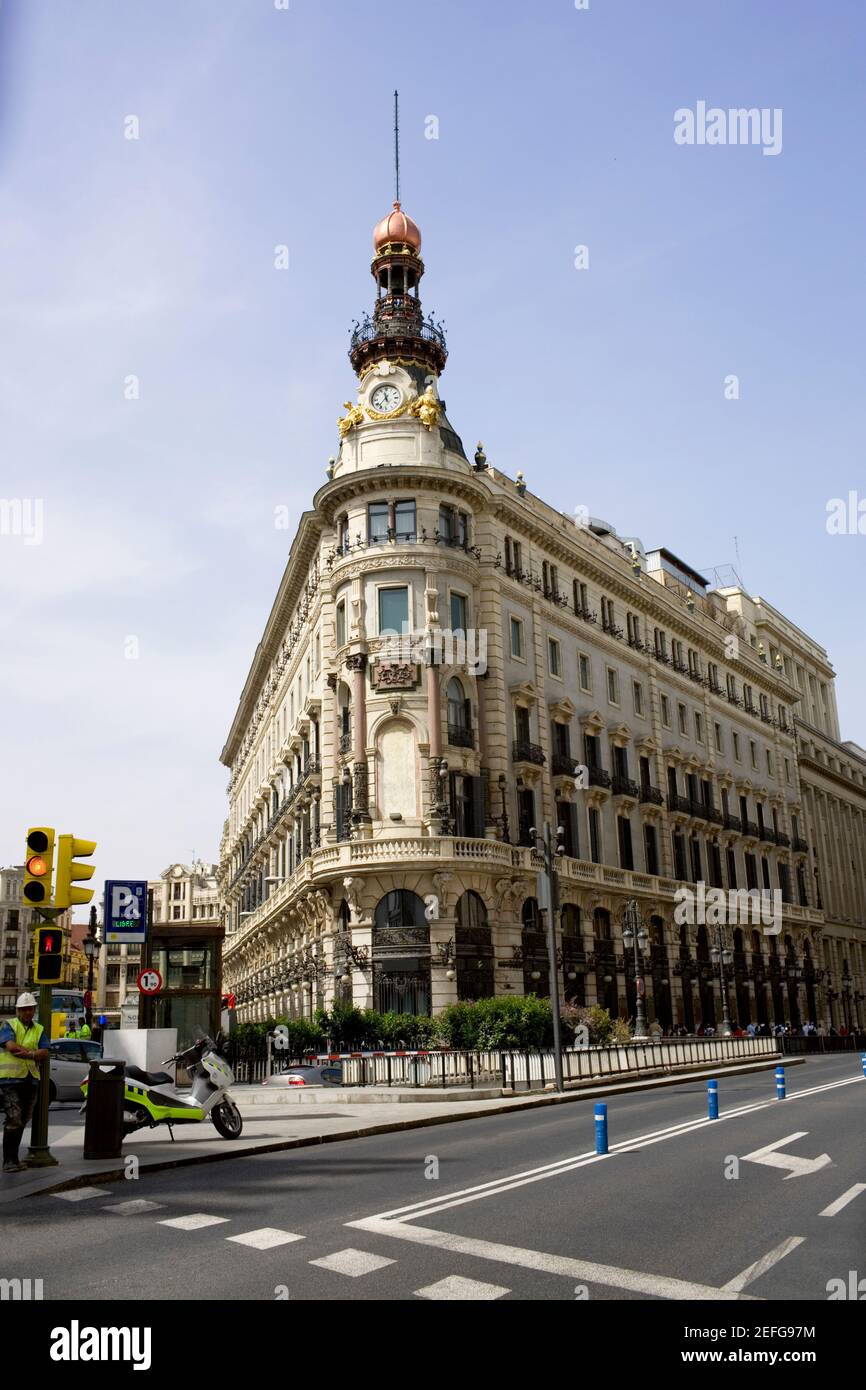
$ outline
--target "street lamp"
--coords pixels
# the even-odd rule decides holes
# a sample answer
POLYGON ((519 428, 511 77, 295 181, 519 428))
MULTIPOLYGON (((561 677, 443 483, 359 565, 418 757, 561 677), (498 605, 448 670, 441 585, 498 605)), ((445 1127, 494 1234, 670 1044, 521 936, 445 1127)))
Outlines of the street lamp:
POLYGON ((714 965, 719 970, 720 987, 723 1009, 723 1017, 720 1031, 722 1036, 728 1037, 732 1036, 733 1028, 729 1013, 727 986, 727 980, 725 974, 725 966, 730 966, 733 961, 733 953, 722 943, 721 924, 717 924, 716 929, 717 942, 710 950, 710 955, 714 965))
POLYGON ((88 934, 83 941, 83 947, 88 963, 87 987, 88 991, 88 1001, 85 1011, 85 1018, 89 1029, 92 1023, 92 994, 94 982, 94 965, 100 949, 100 943, 97 931, 97 912, 95 906, 91 906, 90 911, 88 934))
POLYGON ((646 1039, 648 1035, 645 1007, 645 987, 643 967, 643 953, 649 945, 649 938, 641 921, 636 901, 632 899, 627 902, 624 910, 623 927, 623 943, 626 950, 633 950, 636 988, 636 1005, 635 1026, 633 1035, 635 1039, 646 1039))

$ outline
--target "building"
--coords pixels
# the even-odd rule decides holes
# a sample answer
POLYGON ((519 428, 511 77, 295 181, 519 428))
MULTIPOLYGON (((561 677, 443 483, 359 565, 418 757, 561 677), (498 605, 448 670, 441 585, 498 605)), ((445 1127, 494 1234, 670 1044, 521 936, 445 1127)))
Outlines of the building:
POLYGON ((100 980, 105 982, 98 998, 100 1012, 106 1014, 109 1025, 119 1024, 122 1004, 128 995, 137 995, 137 977, 145 964, 153 964, 163 973, 164 989, 158 1009, 161 1021, 146 1020, 145 1026, 176 1027, 185 1037, 189 1022, 215 1023, 217 1009, 209 1007, 220 986, 219 960, 223 933, 215 866, 196 859, 191 865, 173 863, 148 885, 150 912, 149 939, 146 949, 134 944, 103 943, 100 953, 100 980), (203 1012, 200 1006, 202 993, 209 1001, 203 1012), (166 1021, 165 1014, 175 1015, 166 1021))
POLYGON ((857 749, 836 743, 832 669, 820 648, 773 609, 735 585, 716 586, 665 548, 650 550, 599 519, 565 514, 489 463, 480 444, 470 461, 438 391, 447 354, 444 331, 420 306, 421 232, 398 205, 374 230, 374 313, 355 326, 349 351, 359 388, 339 419, 340 449, 299 528, 221 756, 231 775, 219 873, 226 914, 225 987, 236 992, 241 1019, 306 1014, 337 999, 386 1010, 434 1012, 453 999, 549 990, 547 947, 538 895, 539 833, 545 822, 562 828, 557 956, 564 996, 632 1016, 637 972, 621 938, 624 905, 635 899, 648 934, 645 967, 648 1013, 664 1027, 718 1023, 723 1005, 713 947, 730 950, 726 982, 734 1019, 826 1023, 841 1016, 837 992, 850 977, 850 1015, 864 1021, 863 761, 857 749), (751 915, 722 927, 683 912, 683 890, 701 884, 745 897, 751 915), (755 918, 762 892, 778 911, 770 924, 755 918), (847 828, 844 854, 831 817, 847 828))
MULTIPOLYGON (((0 955, 2 959, 2 985, 0 989, 0 1016, 14 1010, 15 1000, 20 993, 34 988, 32 976, 33 962, 33 929, 44 922, 23 899, 24 866, 0 867, 0 955)), ((66 932, 67 953, 71 951, 63 983, 73 984, 70 924, 70 914, 67 910, 57 919, 66 932)))

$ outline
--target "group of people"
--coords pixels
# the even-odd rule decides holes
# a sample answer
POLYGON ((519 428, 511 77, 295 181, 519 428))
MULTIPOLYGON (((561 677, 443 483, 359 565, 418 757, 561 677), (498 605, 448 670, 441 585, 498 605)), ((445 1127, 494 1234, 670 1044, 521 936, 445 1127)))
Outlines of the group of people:
MULTIPOLYGON (((800 1026, 794 1026, 789 1023, 770 1024, 766 1022, 759 1023, 749 1022, 743 1027, 735 1021, 732 1025, 732 1035, 737 1037, 748 1036, 766 1037, 773 1036, 817 1036, 840 1037, 853 1036, 853 1032, 844 1025, 837 1029, 832 1025, 825 1031, 822 1025, 809 1021, 800 1026)), ((683 1025, 675 1026, 665 1031, 665 1036, 672 1037, 705 1036, 715 1036, 718 1030, 713 1024, 701 1024, 692 1033, 683 1025)))

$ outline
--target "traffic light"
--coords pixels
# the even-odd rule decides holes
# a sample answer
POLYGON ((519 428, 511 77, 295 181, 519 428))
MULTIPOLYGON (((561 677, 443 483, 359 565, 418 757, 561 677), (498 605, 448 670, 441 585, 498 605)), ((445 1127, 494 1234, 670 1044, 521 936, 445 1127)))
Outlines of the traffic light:
POLYGON ((34 983, 40 984, 47 983, 56 984, 61 982, 63 974, 64 942, 64 934, 59 927, 41 926, 34 931, 34 954, 33 977, 34 983))
POLYGON ((25 900, 35 906, 51 904, 52 888, 52 875, 55 840, 55 829, 50 827, 38 827, 28 829, 26 840, 23 894, 25 900))
POLYGON ((71 835, 61 835, 58 839, 57 863, 55 879, 54 906, 60 909, 90 902, 96 890, 73 887, 75 880, 88 879, 94 875, 95 865, 76 862, 78 856, 90 856, 95 852, 96 842, 76 838, 71 835))

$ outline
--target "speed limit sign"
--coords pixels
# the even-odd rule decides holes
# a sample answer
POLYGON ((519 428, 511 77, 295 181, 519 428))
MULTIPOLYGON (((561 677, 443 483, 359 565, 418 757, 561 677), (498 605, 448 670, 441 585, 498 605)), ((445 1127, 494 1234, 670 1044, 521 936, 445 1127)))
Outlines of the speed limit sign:
POLYGON ((142 970, 137 977, 137 982, 140 992, 146 995, 151 995, 159 993, 163 986, 163 980, 161 974, 157 969, 150 967, 142 970))

